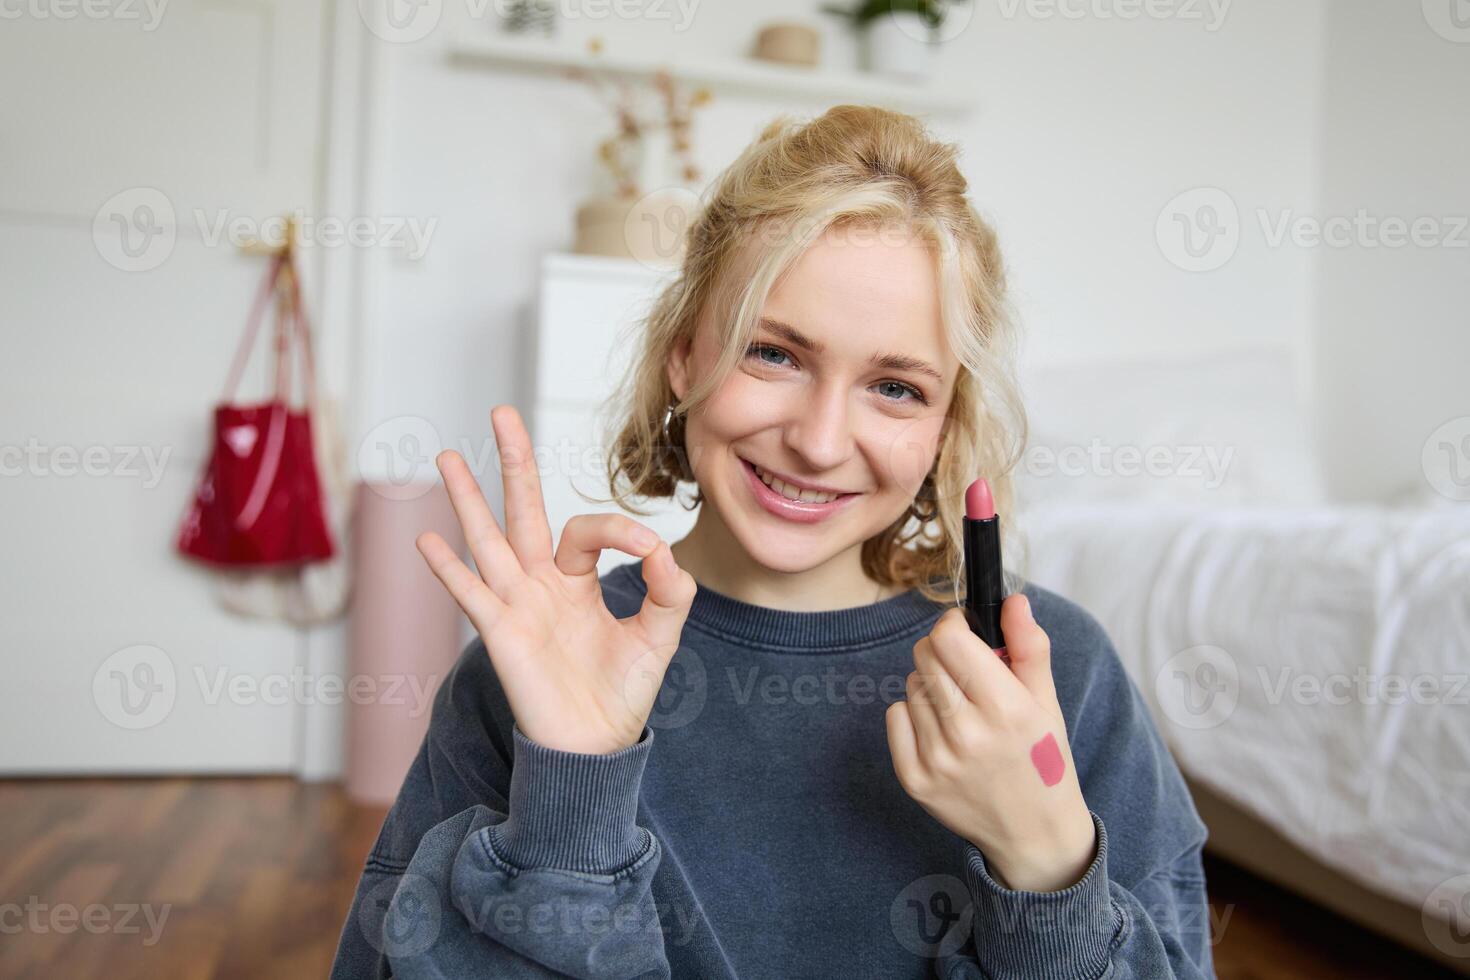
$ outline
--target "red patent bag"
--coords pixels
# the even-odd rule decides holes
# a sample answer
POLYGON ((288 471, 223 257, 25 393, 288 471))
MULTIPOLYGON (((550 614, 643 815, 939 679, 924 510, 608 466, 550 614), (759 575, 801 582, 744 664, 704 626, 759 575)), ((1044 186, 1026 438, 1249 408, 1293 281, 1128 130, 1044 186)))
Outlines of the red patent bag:
POLYGON ((326 521, 313 447, 310 410, 315 395, 309 326, 306 322, 293 250, 288 247, 274 257, 250 314, 220 403, 214 409, 213 447, 175 545, 183 555, 213 565, 235 567, 290 566, 329 559, 335 551, 326 521), (276 362, 274 398, 257 404, 231 403, 273 288, 279 293, 275 331, 276 362), (306 403, 299 411, 289 407, 290 367, 293 340, 303 356, 306 403))

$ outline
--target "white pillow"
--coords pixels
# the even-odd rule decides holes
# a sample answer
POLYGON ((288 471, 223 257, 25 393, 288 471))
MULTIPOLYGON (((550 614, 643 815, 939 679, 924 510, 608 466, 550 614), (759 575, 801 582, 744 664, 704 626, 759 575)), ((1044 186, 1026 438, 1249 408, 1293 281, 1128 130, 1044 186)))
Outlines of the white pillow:
POLYGON ((1185 358, 1099 362, 1040 368, 1022 373, 1030 430, 1028 445, 1016 475, 1019 506, 1077 500, 1092 502, 1119 500, 1173 502, 1210 505, 1263 504, 1313 504, 1325 502, 1325 488, 1288 350, 1259 348, 1185 358))

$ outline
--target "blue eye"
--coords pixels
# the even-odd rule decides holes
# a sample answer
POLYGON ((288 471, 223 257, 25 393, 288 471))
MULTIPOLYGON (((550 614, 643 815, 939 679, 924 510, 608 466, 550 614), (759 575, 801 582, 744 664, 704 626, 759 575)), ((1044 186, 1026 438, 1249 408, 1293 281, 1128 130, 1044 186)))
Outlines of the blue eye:
MULTIPOLYGON (((789 359, 789 355, 782 349, 766 344, 754 343, 747 348, 746 356, 755 358, 763 364, 774 366, 785 366, 783 362, 770 360, 760 355, 766 352, 770 352, 780 357, 789 359)), ((878 383, 879 387, 888 386, 895 386, 902 392, 908 393, 920 404, 927 405, 928 401, 920 390, 905 383, 891 380, 878 383)), ((900 397, 891 397, 885 396, 885 400, 900 402, 904 400, 900 397)))
MULTIPOLYGON (((892 381, 880 382, 880 386, 889 385, 897 386, 901 391, 905 391, 912 395, 916 400, 922 404, 927 404, 927 401, 919 390, 909 385, 900 382, 892 381)), ((892 399, 895 400, 903 400, 901 399, 892 399)))
MULTIPOLYGON (((773 352, 783 357, 787 356, 784 351, 770 345, 758 344, 752 344, 746 351, 747 357, 757 355, 763 351, 768 351, 773 352)), ((774 362, 757 356, 757 359, 767 364, 772 364, 776 366, 781 366, 778 362, 774 362)))

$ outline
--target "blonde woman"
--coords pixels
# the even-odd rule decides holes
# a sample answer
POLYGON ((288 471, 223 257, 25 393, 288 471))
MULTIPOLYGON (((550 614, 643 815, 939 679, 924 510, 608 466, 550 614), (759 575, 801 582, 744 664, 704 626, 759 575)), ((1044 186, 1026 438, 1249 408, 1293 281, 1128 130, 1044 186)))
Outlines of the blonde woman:
POLYGON ((462 458, 448 451, 438 461, 479 572, 431 533, 418 541, 423 557, 480 631, 436 696, 429 732, 367 863, 338 950, 334 977, 847 978, 1213 977, 1201 849, 1206 833, 1177 770, 1100 625, 1068 600, 1016 578, 1001 611, 1009 666, 970 631, 958 606, 964 487, 986 475, 1005 514, 1025 428, 1013 375, 1014 339, 996 238, 968 201, 954 146, 934 141, 911 116, 846 104, 806 122, 778 118, 723 174, 689 233, 682 273, 656 301, 610 418, 608 467, 615 498, 627 507, 693 490, 691 533, 671 545, 624 513, 572 517, 554 549, 528 433, 509 405, 491 412, 504 480, 506 527, 499 526, 462 458), (597 558, 608 547, 636 558, 599 577, 597 558), (1052 766, 1032 759, 1039 738, 1060 747, 1052 766))

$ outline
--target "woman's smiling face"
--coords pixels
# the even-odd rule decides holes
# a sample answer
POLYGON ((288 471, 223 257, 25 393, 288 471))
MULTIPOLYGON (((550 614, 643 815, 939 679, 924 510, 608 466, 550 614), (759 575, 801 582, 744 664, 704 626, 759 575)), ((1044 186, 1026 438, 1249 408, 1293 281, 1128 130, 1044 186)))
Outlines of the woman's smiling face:
MULTIPOLYGON (((685 444, 706 505, 712 504, 732 534, 761 566, 789 573, 809 569, 881 532, 907 510, 936 457, 959 364, 943 336, 934 255, 921 239, 904 232, 832 228, 797 260, 768 295, 754 338, 725 382, 685 423, 685 444), (842 494, 800 492, 788 483, 842 494)), ((680 397, 717 362, 717 338, 707 319, 701 319, 690 350, 676 350, 668 366, 671 384, 680 397)))

